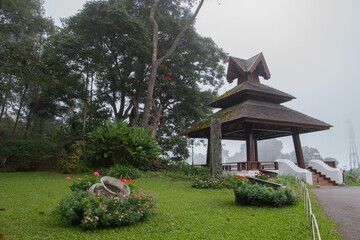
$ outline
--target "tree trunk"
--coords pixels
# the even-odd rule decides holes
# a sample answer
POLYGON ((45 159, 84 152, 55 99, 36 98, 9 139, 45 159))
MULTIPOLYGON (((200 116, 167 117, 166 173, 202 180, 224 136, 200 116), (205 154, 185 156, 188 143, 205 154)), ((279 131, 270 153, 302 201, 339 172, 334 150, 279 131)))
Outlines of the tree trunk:
POLYGON ((163 109, 163 105, 161 104, 159 104, 159 106, 154 108, 154 115, 153 120, 151 126, 151 137, 155 138, 157 133, 158 126, 161 116, 163 109))
POLYGON ((158 25, 155 19, 155 13, 157 9, 158 4, 160 0, 154 0, 150 12, 150 17, 149 15, 150 22, 153 28, 153 38, 152 67, 151 72, 148 84, 147 93, 141 127, 145 128, 148 126, 153 99, 153 94, 155 83, 158 68, 161 63, 170 57, 176 48, 182 38, 185 34, 186 30, 188 29, 195 19, 205 0, 201 0, 194 14, 190 17, 185 25, 176 37, 172 45, 162 57, 158 59, 157 57, 158 49, 158 25))
POLYGON ((11 137, 14 137, 18 123, 20 116, 23 105, 24 100, 28 87, 28 83, 25 87, 24 91, 21 97, 20 104, 16 119, 13 130, 12 131, 11 137))
POLYGON ((4 97, 4 98, 3 102, 4 100, 2 107, 0 117, 0 123, 2 119, 4 114, 7 101, 7 94, 8 96, 7 92, 4 97))
POLYGON ((32 112, 31 109, 30 109, 26 119, 27 119, 26 126, 24 134, 24 138, 27 139, 29 130, 33 120, 32 116, 32 112))

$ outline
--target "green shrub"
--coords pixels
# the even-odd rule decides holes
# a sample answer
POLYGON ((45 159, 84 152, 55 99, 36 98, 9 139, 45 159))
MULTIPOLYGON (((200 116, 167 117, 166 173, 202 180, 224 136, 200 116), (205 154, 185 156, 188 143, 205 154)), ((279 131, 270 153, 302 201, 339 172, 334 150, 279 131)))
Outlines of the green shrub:
POLYGON ((87 191, 91 186, 100 181, 95 177, 88 177, 81 179, 79 181, 79 179, 75 181, 74 182, 70 187, 71 191, 87 191))
POLYGON ((140 191, 132 192, 129 196, 125 197, 118 194, 108 198, 103 195, 96 195, 81 191, 77 191, 62 199, 53 210, 52 214, 56 217, 63 219, 69 223, 67 224, 78 225, 87 230, 90 230, 107 227, 114 227, 131 224, 140 221, 151 214, 156 211, 157 205, 155 199, 151 194, 140 191))
POLYGON ((52 145, 47 141, 42 139, 40 140, 19 140, 13 139, 15 140, 10 140, 5 142, 0 145, 0 156, 7 158, 7 162, 16 162, 16 166, 15 166, 17 170, 37 170, 42 160, 45 155, 50 153, 53 149, 52 145))
POLYGON ((229 174, 230 175, 222 175, 214 178, 210 177, 197 178, 191 187, 200 189, 201 188, 211 188, 215 189, 226 188, 235 188, 233 187, 239 186, 243 184, 247 184, 248 182, 247 178, 245 177, 238 176, 229 174))
POLYGON ((135 179, 140 177, 141 175, 141 171, 131 166, 117 165, 115 166, 110 168, 110 170, 108 174, 110 176, 118 179, 122 178, 123 179, 135 179))
POLYGON ((244 184, 239 186, 234 189, 236 203, 240 205, 266 205, 275 206, 288 205, 292 205, 296 204, 299 200, 296 196, 294 192, 291 188, 287 187, 280 188, 275 190, 272 188, 264 186, 261 186, 257 184, 252 185, 244 184))
POLYGON ((90 141, 89 148, 91 153, 94 158, 94 164, 99 166, 114 165, 120 164, 123 165, 130 165, 142 170, 146 170, 152 168, 152 160, 157 158, 160 154, 159 146, 156 140, 149 136, 150 129, 145 129, 138 127, 128 127, 127 123, 121 120, 116 119, 113 121, 108 120, 104 126, 100 127, 89 135, 90 141))
POLYGON ((178 171, 183 175, 188 176, 208 176, 210 173, 210 168, 206 167, 193 166, 187 163, 183 163, 178 166, 180 167, 178 171))
POLYGON ((70 149, 70 153, 66 155, 59 159, 58 163, 58 167, 59 167, 61 172, 64 173, 70 173, 72 174, 77 173, 88 172, 89 170, 83 158, 85 151, 86 142, 82 140, 79 141, 75 141, 71 146, 70 149))

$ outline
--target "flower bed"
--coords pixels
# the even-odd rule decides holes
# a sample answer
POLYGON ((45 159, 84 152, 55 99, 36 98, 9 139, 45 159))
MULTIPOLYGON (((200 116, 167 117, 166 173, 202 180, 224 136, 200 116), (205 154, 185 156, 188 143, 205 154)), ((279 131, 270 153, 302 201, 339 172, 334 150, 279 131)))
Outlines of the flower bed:
POLYGON ((96 194, 92 194, 88 192, 89 184, 93 183, 92 179, 79 179, 70 187, 73 191, 71 194, 61 200, 53 210, 53 215, 65 220, 70 224, 74 225, 78 225, 87 230, 92 230, 97 228, 110 227, 115 227, 134 223, 140 221, 157 210, 157 204, 153 195, 149 193, 145 193, 142 189, 137 189, 134 182, 131 180, 119 179, 128 185, 131 190, 131 194, 127 196, 123 196, 122 194, 115 194, 108 197, 100 193, 96 194))

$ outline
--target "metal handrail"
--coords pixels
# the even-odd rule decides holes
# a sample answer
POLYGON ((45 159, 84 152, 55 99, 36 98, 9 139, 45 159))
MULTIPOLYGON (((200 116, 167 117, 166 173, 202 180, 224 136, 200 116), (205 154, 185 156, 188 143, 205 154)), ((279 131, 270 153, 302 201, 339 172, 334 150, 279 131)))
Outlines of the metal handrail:
POLYGON ((312 212, 312 208, 311 203, 309 192, 306 185, 304 181, 302 181, 297 175, 296 178, 297 181, 300 185, 300 191, 304 201, 304 211, 306 216, 307 222, 307 224, 310 223, 311 237, 312 240, 315 240, 317 234, 317 239, 321 240, 320 232, 319 229, 317 221, 315 216, 312 212), (315 231, 316 228, 316 233, 315 231))

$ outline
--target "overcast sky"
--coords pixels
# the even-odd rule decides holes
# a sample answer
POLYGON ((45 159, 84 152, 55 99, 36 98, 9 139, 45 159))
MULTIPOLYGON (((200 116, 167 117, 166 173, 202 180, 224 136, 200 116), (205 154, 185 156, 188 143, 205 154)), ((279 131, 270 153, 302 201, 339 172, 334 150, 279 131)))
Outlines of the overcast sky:
MULTIPOLYGON (((295 96, 297 98, 283 105, 328 123, 333 126, 330 130, 300 135, 302 146, 306 145, 317 148, 323 157, 335 157, 340 163, 340 168, 344 165, 349 166, 349 128, 346 121, 351 120, 354 126, 354 131, 357 147, 360 142, 360 79, 357 72, 360 68, 360 0, 206 0, 197 18, 196 29, 201 35, 210 37, 222 48, 232 56, 247 59, 262 51, 272 76, 269 80, 261 80, 262 83, 278 89, 295 96)), ((65 18, 76 13, 86 1, 82 0, 45 0, 46 15, 54 18, 57 25, 60 25, 59 18, 65 18)), ((279 138, 284 144, 283 152, 293 152, 292 138, 279 138)), ((240 149, 240 143, 230 143, 226 141, 225 149, 230 150, 230 156, 240 149)), ((233 84, 225 83, 222 93, 235 86, 235 80, 233 84)))

